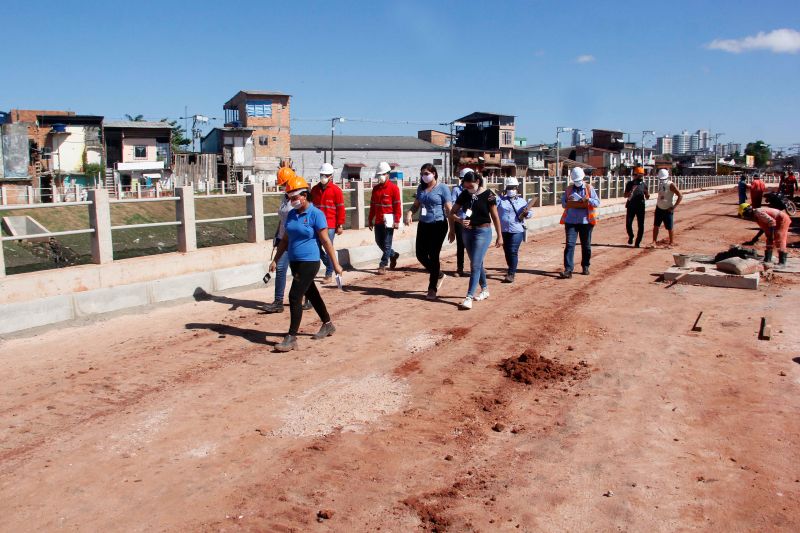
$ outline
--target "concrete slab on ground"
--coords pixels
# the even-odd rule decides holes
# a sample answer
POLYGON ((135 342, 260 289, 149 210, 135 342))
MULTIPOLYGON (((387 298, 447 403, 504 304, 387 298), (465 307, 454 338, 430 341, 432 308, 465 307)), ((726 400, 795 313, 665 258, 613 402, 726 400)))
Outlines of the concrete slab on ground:
POLYGON ((691 261, 684 267, 673 266, 664 272, 663 279, 668 282, 675 281, 682 284, 686 284, 724 288, 757 289, 759 284, 760 273, 756 273, 745 275, 737 275, 729 274, 719 271, 712 265, 694 262, 691 261), (706 271, 698 271, 697 268, 704 268, 706 271))

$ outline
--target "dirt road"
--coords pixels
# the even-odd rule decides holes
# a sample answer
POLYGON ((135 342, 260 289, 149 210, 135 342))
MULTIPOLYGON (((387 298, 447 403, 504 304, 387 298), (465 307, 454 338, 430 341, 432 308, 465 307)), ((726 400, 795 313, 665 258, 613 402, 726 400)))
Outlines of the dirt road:
MULTIPOLYGON (((257 305, 271 300, 271 290, 252 290, 49 331, 0 343, 0 531, 78 530, 83 531, 606 531, 797 531, 800 518, 800 335, 796 326, 799 278, 782 275, 756 291, 663 285, 655 276, 672 262, 672 251, 627 248, 622 218, 602 219, 595 232, 592 276, 558 280, 564 238, 561 229, 537 235, 523 246, 517 284, 499 284, 504 262, 501 250, 489 251, 490 299, 465 312, 456 308, 466 291, 466 279, 447 279, 439 302, 425 301, 426 277, 409 257, 404 268, 380 278, 367 271, 350 275, 348 292, 323 289, 339 332, 319 343, 309 338, 320 324, 306 314, 300 351, 283 355, 270 351, 288 327, 288 315, 263 315, 257 305), (497 364, 528 351, 563 363, 563 382, 556 368, 545 369, 530 385, 508 379, 497 364), (767 315, 773 319, 773 340, 757 340, 758 319, 767 315), (702 333, 689 331, 699 311, 705 313, 702 333)), ((734 194, 684 205, 677 213, 679 252, 713 253, 750 237, 753 225, 728 216, 736 211, 734 194)))

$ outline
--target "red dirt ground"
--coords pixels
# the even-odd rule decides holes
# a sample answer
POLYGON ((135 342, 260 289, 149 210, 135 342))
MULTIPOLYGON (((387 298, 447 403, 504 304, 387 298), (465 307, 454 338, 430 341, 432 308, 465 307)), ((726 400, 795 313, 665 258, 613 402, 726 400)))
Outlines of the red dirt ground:
POLYGON ((780 274, 757 291, 666 285, 656 280, 677 252, 713 253, 751 237, 754 225, 735 219, 735 194, 685 204, 676 212, 678 245, 675 250, 627 248, 622 218, 603 219, 595 230, 592 276, 558 280, 564 236, 559 229, 533 236, 523 247, 516 284, 502 285, 503 252, 492 249, 488 257, 491 297, 468 311, 457 310, 468 281, 448 277, 437 303, 424 300, 427 277, 409 257, 404 268, 380 278, 367 271, 348 276, 348 291, 323 288, 338 334, 318 343, 309 339, 319 322, 306 314, 300 351, 279 355, 270 349, 287 328, 288 315, 261 315, 257 304, 271 300, 271 289, 230 293, 205 301, 176 304, 2 341, 0 378, 0 531, 165 531, 677 531, 797 531, 800 518, 800 338, 795 322, 800 293, 796 279, 780 274), (563 365, 564 380, 510 380, 500 366, 523 353, 563 365), (756 339, 760 317, 772 316, 773 340, 756 339), (690 332, 698 312, 704 312, 703 333, 690 332))

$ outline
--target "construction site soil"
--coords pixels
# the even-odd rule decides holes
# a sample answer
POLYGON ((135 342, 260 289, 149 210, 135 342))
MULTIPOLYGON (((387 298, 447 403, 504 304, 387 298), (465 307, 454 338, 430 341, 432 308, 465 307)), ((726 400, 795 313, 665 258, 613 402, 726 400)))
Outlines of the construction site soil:
MULTIPOLYGON (((399 269, 379 277, 370 269, 349 273, 345 292, 327 284, 321 289, 338 331, 321 342, 310 338, 320 325, 314 314, 305 314, 297 351, 279 355, 272 350, 288 327, 288 314, 264 315, 261 305, 272 300, 272 287, 210 295, 207 299, 140 309, 139 313, 70 324, 0 341, 0 531, 512 531, 797 531, 800 520, 800 335, 796 326, 800 287, 794 274, 777 274, 756 291, 667 284, 658 281, 676 253, 713 254, 753 237, 755 225, 736 218, 736 195, 728 194, 682 204, 676 212, 676 246, 672 249, 627 247, 623 217, 601 219, 593 235, 592 275, 560 280, 564 230, 533 234, 523 246, 515 284, 501 284, 505 266, 502 250, 491 248, 487 260, 491 296, 468 311, 458 310, 468 280, 448 276, 437 301, 426 301, 427 276, 411 257, 401 257, 399 269), (757 339, 761 317, 770 318, 771 341, 757 339), (702 332, 691 330, 702 310, 702 332)), ((455 258, 447 256, 444 271, 452 273, 455 258)))

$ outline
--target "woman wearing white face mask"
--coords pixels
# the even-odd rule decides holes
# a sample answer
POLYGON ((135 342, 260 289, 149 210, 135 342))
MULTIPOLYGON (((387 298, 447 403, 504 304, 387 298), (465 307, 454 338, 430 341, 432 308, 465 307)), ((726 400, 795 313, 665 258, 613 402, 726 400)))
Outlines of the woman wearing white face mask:
POLYGON ((491 239, 493 224, 497 235, 495 245, 499 247, 503 246, 503 241, 496 203, 497 199, 493 192, 483 187, 483 178, 475 172, 468 172, 463 179, 464 190, 455 201, 450 214, 451 227, 448 239, 452 243, 455 239, 456 224, 460 224, 463 228, 463 237, 466 250, 470 260, 470 277, 469 286, 466 298, 460 305, 462 309, 471 309, 473 300, 480 301, 488 298, 489 294, 485 271, 483 264, 491 239), (454 214, 463 208, 465 215, 464 219, 457 218, 454 214), (474 296, 479 284, 482 292, 474 296))
POLYGON ((270 271, 274 272, 283 254, 288 253, 293 279, 289 295, 291 318, 289 331, 281 343, 275 346, 277 351, 286 352, 297 348, 296 336, 299 330, 303 312, 302 302, 305 295, 310 302, 322 321, 321 329, 312 337, 317 341, 333 334, 335 330, 324 302, 314 282, 315 277, 320 267, 320 244, 324 247, 333 264, 334 271, 341 276, 343 272, 332 244, 328 236, 326 216, 310 202, 307 182, 303 178, 297 177, 289 181, 286 188, 293 211, 287 215, 285 238, 281 240, 274 260, 270 265, 270 271))
POLYGON ((505 178, 505 193, 498 197, 497 209, 502 231, 503 245, 508 271, 503 283, 514 283, 518 262, 518 250, 524 238, 525 227, 524 220, 533 216, 533 212, 528 209, 528 205, 524 198, 518 195, 519 181, 514 177, 505 178))
POLYGON ((406 224, 411 226, 413 213, 419 211, 419 225, 416 236, 416 257, 429 273, 429 279, 427 299, 434 300, 446 276, 441 270, 439 257, 444 240, 448 232, 448 221, 450 210, 452 206, 449 188, 445 185, 438 182, 438 172, 434 165, 427 163, 421 167, 421 182, 417 190, 415 202, 412 207, 406 214, 406 224))

